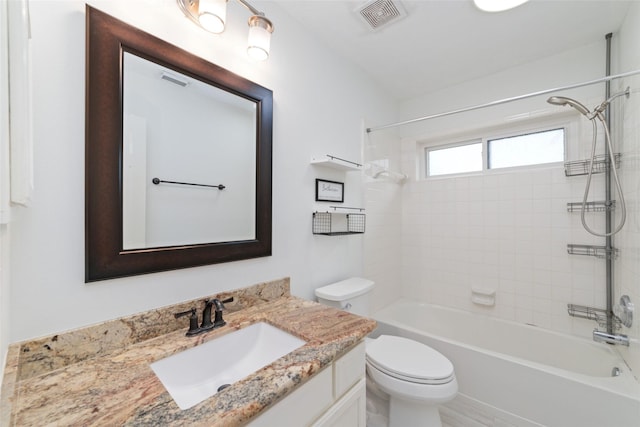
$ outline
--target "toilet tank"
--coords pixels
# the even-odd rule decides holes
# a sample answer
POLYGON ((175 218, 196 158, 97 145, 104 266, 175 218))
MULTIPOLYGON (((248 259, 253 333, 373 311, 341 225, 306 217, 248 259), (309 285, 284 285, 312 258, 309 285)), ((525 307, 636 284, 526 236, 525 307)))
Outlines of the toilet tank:
POLYGON ((369 296, 374 286, 374 282, 367 279, 355 277, 344 280, 321 287, 316 289, 315 293, 320 303, 341 309, 359 315, 366 316, 370 316, 369 300, 369 296))

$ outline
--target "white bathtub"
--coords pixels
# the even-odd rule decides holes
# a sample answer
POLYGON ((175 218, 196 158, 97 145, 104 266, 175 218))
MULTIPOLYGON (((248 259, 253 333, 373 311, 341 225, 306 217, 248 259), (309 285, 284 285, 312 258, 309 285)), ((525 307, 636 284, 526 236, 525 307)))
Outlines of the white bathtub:
POLYGON ((378 328, 373 335, 384 334, 400 335, 425 343, 448 357, 454 365, 459 385, 460 395, 481 405, 495 408, 519 421, 515 425, 536 425, 564 427, 640 427, 640 385, 614 347, 608 345, 553 332, 532 326, 510 322, 468 312, 406 300, 398 300, 372 316, 378 321, 378 328), (622 373, 616 377, 611 376, 613 367, 618 367, 622 373))

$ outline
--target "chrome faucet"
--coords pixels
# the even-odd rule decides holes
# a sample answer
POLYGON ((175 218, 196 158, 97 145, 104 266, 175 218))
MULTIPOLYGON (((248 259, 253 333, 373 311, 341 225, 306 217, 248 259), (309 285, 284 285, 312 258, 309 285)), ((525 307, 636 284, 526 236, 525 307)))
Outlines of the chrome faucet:
POLYGON ((620 345, 629 346, 629 339, 627 335, 619 334, 612 334, 594 329, 593 334, 593 340, 597 342, 602 342, 610 344, 616 344, 620 345))
MULTIPOLYGON (((622 325, 628 328, 632 327, 633 319, 634 305, 631 301, 628 295, 624 295, 620 298, 620 302, 613 307, 613 313, 611 313, 612 319, 617 321, 622 325)), ((600 331, 599 332, 596 327, 593 332, 593 340, 597 342, 602 342, 610 344, 614 344, 628 346, 630 345, 630 341, 627 335, 611 333, 600 331)), ((606 320, 610 320, 608 316, 606 320)))

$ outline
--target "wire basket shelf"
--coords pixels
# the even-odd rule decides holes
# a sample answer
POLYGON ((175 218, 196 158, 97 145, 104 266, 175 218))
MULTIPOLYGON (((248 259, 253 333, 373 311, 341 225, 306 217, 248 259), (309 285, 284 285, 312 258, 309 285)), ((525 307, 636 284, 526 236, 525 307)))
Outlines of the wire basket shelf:
POLYGON ((567 311, 570 316, 596 321, 601 328, 607 328, 610 321, 613 328, 617 330, 621 328, 621 321, 614 314, 607 314, 607 310, 603 309, 580 305, 574 304, 567 304, 567 311))
MULTIPOLYGON (((564 162, 565 176, 572 176, 585 175, 589 173, 591 162, 590 160, 581 160, 577 161, 564 162)), ((609 170, 610 164, 609 156, 603 155, 599 155, 594 157, 593 166, 593 174, 606 172, 609 170)), ((615 168, 619 168, 621 155, 620 153, 614 153, 615 168)))
POLYGON ((326 212, 314 212, 312 222, 312 233, 320 235, 335 236, 355 234, 363 234, 365 231, 366 221, 366 217, 364 213, 352 213, 342 214, 342 216, 346 217, 346 226, 339 221, 333 221, 335 217, 336 213, 326 212))
POLYGON ((613 259, 617 258, 618 253, 618 249, 614 248, 608 248, 604 246, 586 245, 578 244, 567 244, 567 252, 570 254, 576 255, 593 256, 597 258, 608 258, 612 257, 613 259))
MULTIPOLYGON (((615 211, 615 200, 607 202, 608 201, 599 201, 587 202, 584 207, 585 212, 598 212, 615 211)), ((581 212, 583 209, 583 202, 568 202, 567 205, 567 212, 581 212)))

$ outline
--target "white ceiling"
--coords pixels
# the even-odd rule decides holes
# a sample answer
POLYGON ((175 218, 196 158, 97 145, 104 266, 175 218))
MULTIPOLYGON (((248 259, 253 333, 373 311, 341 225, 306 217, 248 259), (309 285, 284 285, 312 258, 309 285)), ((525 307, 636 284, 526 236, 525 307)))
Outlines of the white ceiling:
POLYGON ((283 9, 331 47, 357 64, 393 96, 402 100, 477 78, 604 39, 605 34, 618 31, 632 1, 612 0, 533 0, 515 9, 499 13, 485 13, 477 9, 471 0, 398 0, 407 12, 407 16, 375 31, 368 27, 355 11, 369 0, 276 0, 283 9))

